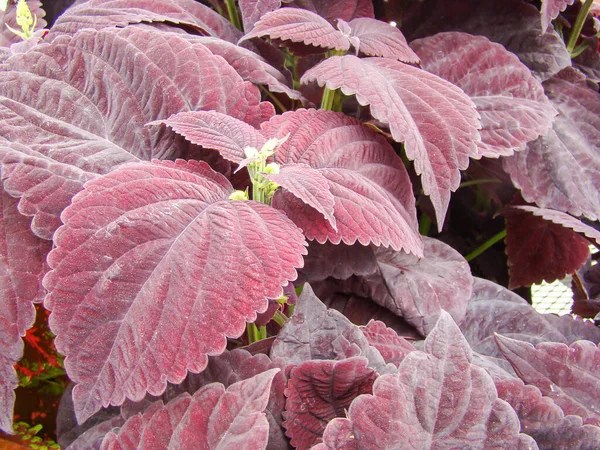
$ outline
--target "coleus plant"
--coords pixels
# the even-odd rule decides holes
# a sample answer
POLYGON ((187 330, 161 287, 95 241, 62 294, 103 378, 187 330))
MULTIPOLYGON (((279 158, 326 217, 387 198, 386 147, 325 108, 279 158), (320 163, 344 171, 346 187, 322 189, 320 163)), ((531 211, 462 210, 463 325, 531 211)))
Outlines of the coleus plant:
POLYGON ((59 444, 71 448, 442 448, 597 448, 600 444, 597 326, 580 318, 539 314, 517 294, 472 273, 480 270, 457 251, 444 242, 477 243, 463 205, 480 220, 482 249, 505 237, 511 289, 575 273, 578 301, 592 304, 597 291, 588 245, 600 243, 600 140, 597 39, 585 26, 591 2, 542 0, 540 9, 520 0, 398 1, 396 11, 364 0, 219 3, 98 0, 75 2, 46 31, 40 2, 9 4, 2 21, 20 34, 3 27, 0 55, 0 157, 2 171, 0 349, 0 429, 11 434, 17 376, 14 368, 24 352, 22 338, 33 323, 36 302, 51 311, 49 324, 72 386, 63 395, 57 428, 59 444), (488 241, 496 212, 506 219, 505 229, 488 241), (437 240, 427 231, 433 219, 438 224, 437 240))

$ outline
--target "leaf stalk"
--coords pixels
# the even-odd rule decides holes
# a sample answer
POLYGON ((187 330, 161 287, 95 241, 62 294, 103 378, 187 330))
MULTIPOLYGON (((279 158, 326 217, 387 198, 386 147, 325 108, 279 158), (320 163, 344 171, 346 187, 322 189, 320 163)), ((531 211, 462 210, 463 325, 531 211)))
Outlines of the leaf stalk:
POLYGON ((485 242, 482 245, 465 256, 465 259, 469 262, 473 260, 498 242, 506 237, 506 229, 505 229, 493 236, 485 242))

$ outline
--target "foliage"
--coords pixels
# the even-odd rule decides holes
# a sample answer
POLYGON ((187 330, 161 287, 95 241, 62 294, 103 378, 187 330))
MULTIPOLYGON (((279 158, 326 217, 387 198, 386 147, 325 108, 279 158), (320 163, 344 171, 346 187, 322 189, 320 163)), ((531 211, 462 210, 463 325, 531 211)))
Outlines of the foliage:
POLYGON ((591 2, 543 0, 539 8, 522 0, 439 0, 383 2, 364 1, 219 1, 87 0, 66 9, 45 31, 44 10, 34 1, 9 4, 0 21, 0 151, 2 194, 0 198, 0 430, 12 435, 15 390, 20 383, 61 392, 64 372, 71 382, 58 409, 58 443, 67 448, 361 448, 598 448, 600 439, 597 363, 600 329, 580 317, 541 315, 510 289, 575 274, 575 311, 590 318, 598 311, 596 271, 589 257, 589 243, 600 245, 600 112, 598 40, 587 19, 591 2), (25 343, 39 352, 34 358, 24 349, 25 343))

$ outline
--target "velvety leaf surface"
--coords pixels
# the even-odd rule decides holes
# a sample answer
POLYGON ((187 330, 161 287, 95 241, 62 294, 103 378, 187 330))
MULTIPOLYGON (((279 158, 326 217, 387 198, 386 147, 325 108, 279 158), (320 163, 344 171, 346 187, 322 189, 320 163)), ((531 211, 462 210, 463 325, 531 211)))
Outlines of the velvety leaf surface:
POLYGON ((45 277, 44 285, 50 291, 45 304, 52 312, 50 322, 59 351, 66 356, 65 366, 70 378, 77 383, 73 395, 78 421, 83 421, 103 405, 124 403, 125 397, 138 402, 146 392, 156 396, 163 392, 167 382, 180 383, 189 371, 197 373, 205 368, 208 354, 219 354, 225 349, 226 337, 239 337, 244 331, 246 321, 252 321, 267 308, 267 299, 281 296, 283 284, 296 278, 295 267, 301 266, 305 249, 302 233, 278 211, 256 202, 227 201, 232 188, 227 180, 203 162, 170 162, 140 163, 126 166, 88 184, 62 215, 64 223, 55 236, 55 249, 49 256, 49 264, 54 270, 45 277), (231 294, 226 301, 220 288, 226 285, 231 294), (89 310, 97 311, 90 318, 89 310))
POLYGON ((554 106, 560 113, 555 120, 553 128, 544 136, 528 145, 527 149, 504 160, 504 168, 511 176, 513 183, 520 189, 524 199, 541 207, 567 212, 575 216, 583 216, 596 221, 600 215, 600 151, 598 147, 600 136, 600 94, 585 85, 585 77, 570 68, 544 83, 545 91, 554 106))
POLYGON ((38 236, 49 239, 58 225, 60 213, 85 181, 107 172, 122 163, 142 159, 173 157, 188 145, 179 137, 158 127, 144 127, 151 120, 164 119, 178 112, 199 109, 213 109, 236 117, 256 126, 273 113, 272 105, 260 102, 260 94, 257 88, 243 81, 231 67, 204 47, 193 44, 175 34, 130 28, 124 30, 82 31, 73 36, 60 36, 50 45, 40 45, 23 55, 16 55, 9 59, 0 75, 0 85, 4 96, 0 101, 0 134, 4 139, 0 148, 0 157, 9 168, 2 172, 6 189, 12 194, 25 197, 19 209, 26 214, 35 214, 33 228, 38 236), (135 100, 138 91, 144 91, 147 95, 142 102, 135 100))
POLYGON ((583 423, 581 417, 574 415, 567 415, 560 424, 555 427, 551 427, 535 434, 534 438, 538 444, 540 450, 552 450, 557 448, 564 449, 579 449, 592 450, 600 447, 600 427, 583 423))
POLYGON ((1 234, 0 261, 0 430, 13 434, 13 409, 15 397, 13 390, 18 386, 18 379, 13 366, 23 355, 23 343, 21 338, 33 324, 35 319, 35 311, 33 303, 41 301, 45 293, 41 285, 41 280, 46 270, 45 258, 51 247, 50 242, 39 239, 32 234, 29 227, 30 220, 17 212, 18 199, 13 198, 4 191, 0 197, 0 230, 1 234))
POLYGON ((287 398, 283 425, 286 429, 292 446, 297 449, 308 449, 321 441, 321 437, 328 422, 336 417, 344 417, 347 410, 351 403, 358 395, 371 393, 373 383, 379 374, 367 366, 368 362, 364 357, 354 357, 340 361, 320 360, 306 361, 291 369, 288 385, 285 394, 287 398))
MULTIPOLYGON (((523 286, 528 286, 546 281, 550 283, 576 271, 586 262, 589 254, 589 241, 570 229, 546 220, 538 215, 534 215, 520 209, 506 208, 503 213, 506 221, 506 236, 505 240, 509 271, 509 288, 512 289, 523 286)), ((573 222, 577 222, 576 218, 571 218, 573 222)))
POLYGON ((53 26, 50 38, 62 34, 72 34, 84 28, 90 28, 99 29, 111 27, 124 27, 128 25, 143 22, 166 22, 189 26, 209 35, 217 37, 235 43, 241 34, 230 22, 209 7, 192 0, 175 0, 167 2, 158 2, 151 0, 89 0, 80 2, 66 10, 56 21, 53 26))
POLYGON ((379 376, 373 387, 373 395, 361 395, 353 401, 347 415, 349 419, 339 419, 330 423, 325 432, 328 441, 332 442, 335 434, 339 439, 336 446, 324 445, 316 449, 334 448, 388 449, 407 448, 423 449, 442 448, 536 448, 534 441, 527 436, 519 434, 519 420, 510 406, 498 397, 491 377, 482 369, 471 364, 471 349, 448 314, 443 311, 438 322, 426 340, 424 350, 409 353, 400 365, 398 373, 379 376))
POLYGON ((406 355, 411 352, 416 350, 414 346, 408 341, 400 336, 392 329, 387 327, 383 322, 376 320, 370 320, 368 324, 360 328, 371 345, 378 349, 386 363, 391 363, 398 367, 406 355))
POLYGON ((263 412, 267 404, 272 380, 279 369, 273 369, 236 383, 225 389, 221 383, 211 383, 192 395, 182 394, 165 405, 159 400, 142 414, 131 417, 117 433, 109 433, 102 444, 102 450, 139 448, 150 449, 160 449, 235 448, 252 450, 266 447, 268 432, 268 423, 263 412))
POLYGON ((420 62, 419 58, 411 48, 409 47, 405 37, 399 29, 385 22, 365 17, 366 18, 357 18, 353 20, 348 24, 351 30, 351 36, 359 39, 360 43, 359 48, 360 52, 370 56, 378 56, 395 59, 408 63, 416 64, 420 62))
POLYGON ((541 0, 541 20, 542 30, 544 33, 547 29, 551 21, 557 18, 560 12, 565 10, 568 5, 572 5, 574 2, 574 0, 541 0))
POLYGON ((491 42, 485 37, 456 32, 445 32, 427 38, 414 41, 411 44, 421 59, 422 68, 447 80, 460 88, 470 96, 481 116, 481 141, 478 145, 479 156, 491 157, 506 156, 523 149, 526 143, 535 139, 549 130, 556 112, 549 103, 542 86, 515 54, 509 52, 501 45, 491 42))
POLYGON ((250 31, 258 20, 265 14, 281 7, 281 0, 239 0, 239 7, 242 18, 243 28, 246 32, 250 31))
POLYGON ((374 18, 373 2, 369 0, 341 0, 337 1, 323 0, 305 0, 285 1, 285 3, 312 11, 330 21, 338 19, 349 21, 355 18, 364 17, 374 18))
POLYGON ((354 94, 361 105, 369 105, 373 117, 389 125, 393 138, 399 142, 404 142, 407 157, 415 162, 415 170, 421 177, 424 193, 430 196, 436 212, 436 217, 440 230, 444 220, 451 191, 456 190, 460 182, 460 171, 468 166, 469 158, 477 155, 479 116, 468 96, 459 88, 436 76, 417 68, 385 58, 369 58, 359 59, 353 55, 330 57, 305 73, 301 79, 303 84, 316 80, 321 87, 325 85, 330 89, 341 89, 346 96, 354 94), (387 92, 382 97, 381 92, 387 92))
POLYGON ((468 300, 471 296, 473 280, 469 265, 461 255, 445 243, 432 238, 424 237, 424 258, 419 258, 405 253, 379 248, 374 251, 384 283, 385 289, 373 288, 373 300, 403 318, 424 335, 428 334, 435 325, 442 310, 449 312, 456 321, 461 321, 465 314, 468 300))
MULTIPOLYGON (((0 47, 9 47, 13 44, 22 42, 22 39, 7 28, 7 24, 15 30, 21 30, 21 28, 16 21, 16 2, 9 1, 5 11, 0 11, 0 47)), ((36 24, 35 29, 38 30, 45 28, 47 24, 46 20, 44 20, 45 13, 40 0, 30 0, 26 3, 32 14, 36 19, 36 24)))
POLYGON ((298 300, 291 319, 286 323, 273 343, 270 354, 271 359, 275 362, 286 365, 297 365, 305 361, 316 360, 341 360, 355 356, 364 356, 369 360, 369 366, 381 373, 392 371, 394 367, 386 364, 378 350, 371 346, 359 327, 353 324, 343 315, 337 311, 326 307, 315 295, 310 285, 306 284, 298 300))
MULTIPOLYGON (((174 115, 165 120, 160 121, 191 142, 204 147, 217 150, 225 159, 239 164, 245 157, 244 151, 245 147, 253 147, 259 151, 266 141, 262 134, 252 126, 226 114, 213 111, 189 111, 174 115)), ((157 121, 150 125, 158 125, 157 121)))
POLYGON ((272 39, 288 40, 292 42, 301 42, 307 45, 311 45, 328 49, 345 50, 349 50, 350 42, 346 36, 340 31, 334 28, 327 20, 312 12, 304 9, 294 8, 282 8, 265 14, 255 25, 254 28, 243 37, 241 41, 247 40, 257 37, 267 36, 272 39))
POLYGON ((536 385, 544 395, 553 399, 566 415, 578 415, 587 423, 596 425, 600 424, 600 416, 599 409, 600 399, 598 367, 598 361, 600 353, 596 345, 588 341, 577 341, 569 346, 565 344, 549 342, 542 342, 535 347, 529 343, 502 336, 496 334, 496 341, 502 353, 509 361, 521 379, 527 384, 536 385))
POLYGON ((405 168, 393 149, 385 139, 358 121, 343 114, 329 111, 302 109, 276 116, 261 126, 264 137, 281 139, 289 133, 289 137, 277 150, 274 156, 275 161, 283 167, 289 164, 305 164, 321 174, 328 182, 330 191, 334 198, 334 216, 336 229, 316 210, 284 190, 276 193, 272 201, 273 206, 284 211, 304 232, 307 238, 323 243, 327 240, 335 244, 342 242, 351 245, 357 241, 365 246, 371 243, 405 250, 420 256, 422 252, 422 242, 418 230, 412 187, 405 168))

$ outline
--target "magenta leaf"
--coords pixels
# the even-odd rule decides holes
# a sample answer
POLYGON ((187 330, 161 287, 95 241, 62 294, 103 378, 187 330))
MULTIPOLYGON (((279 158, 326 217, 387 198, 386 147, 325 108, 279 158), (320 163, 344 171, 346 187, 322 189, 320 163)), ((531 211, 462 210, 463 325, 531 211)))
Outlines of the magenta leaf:
POLYGON ((374 10, 372 1, 368 0, 337 0, 333 1, 329 0, 284 0, 284 3, 301 8, 309 10, 330 21, 341 19, 345 21, 349 21, 355 18, 364 17, 374 18, 374 10))
MULTIPOLYGON (((520 209, 508 208, 503 211, 506 222, 506 253, 508 258, 509 274, 509 289, 540 283, 544 280, 550 283, 576 271, 586 262, 589 254, 589 241, 572 230, 561 225, 546 220, 538 215, 534 215, 520 209)), ((576 219, 570 218, 576 223, 576 219)))
POLYGON ((250 31, 258 20, 267 13, 280 8, 281 4, 281 0, 239 0, 239 6, 243 23, 243 27, 246 32, 250 31))
POLYGON ((574 2, 574 0, 541 0, 541 21, 542 31, 545 32, 549 26, 551 21, 557 18, 560 12, 565 10, 568 5, 572 5, 574 2))
POLYGON ((534 385, 539 388, 542 394, 553 399, 566 415, 579 415, 585 423, 600 425, 600 383, 599 368, 597 363, 600 353, 596 344, 588 341, 578 341, 568 346, 562 343, 542 342, 535 347, 529 343, 513 339, 496 334, 496 341, 502 353, 511 364, 518 375, 526 384, 534 385))
POLYGON ((325 431, 326 442, 333 441, 332 431, 337 430, 341 442, 355 442, 347 447, 325 446, 316 448, 371 448, 375 449, 408 448, 430 449, 437 448, 536 448, 534 441, 529 437, 519 433, 519 421, 513 409, 497 396, 492 378, 482 369, 471 364, 471 349, 448 314, 443 311, 438 322, 425 341, 424 351, 415 351, 408 354, 400 365, 398 374, 381 375, 373 384, 373 395, 361 395, 352 402, 347 415, 349 419, 338 419, 330 423, 325 431))
POLYGON ((267 405, 272 381, 279 369, 272 369, 248 379, 233 384, 226 389, 221 383, 209 384, 192 395, 182 394, 165 405, 159 400, 143 413, 132 417, 116 432, 108 433, 102 444, 102 450, 110 450, 134 448, 155 449, 175 448, 180 449, 215 448, 234 448, 252 450, 266 448, 269 429, 269 425, 263 412, 267 405))
POLYGON ((0 198, 0 229, 2 233, 0 252, 0 421, 0 430, 13 434, 13 409, 15 397, 13 390, 19 385, 17 375, 13 367, 23 354, 23 343, 21 338, 34 323, 35 313, 33 302, 41 301, 45 293, 41 285, 41 280, 47 268, 45 258, 51 247, 51 243, 33 236, 29 227, 30 219, 19 214, 17 210, 18 199, 13 198, 4 191, 0 198))
POLYGON ((472 102, 464 92, 452 84, 432 74, 400 62, 384 58, 369 58, 359 59, 353 55, 330 57, 305 73, 301 80, 303 84, 316 80, 320 86, 326 85, 330 89, 341 89, 345 95, 355 94, 360 105, 369 105, 373 117, 389 125, 393 138, 399 142, 404 142, 407 157, 415 162, 415 171, 422 177, 423 191, 430 196, 435 209, 438 227, 442 227, 450 197, 450 192, 458 188, 460 181, 460 171, 468 166, 469 158, 477 155, 479 116, 472 102), (389 94, 381 96, 382 91, 389 94))
POLYGON ((306 361, 291 369, 288 386, 285 392, 287 398, 283 426, 287 429, 286 433, 290 438, 290 444, 297 449, 308 449, 321 441, 321 437, 328 422, 336 417, 344 417, 346 411, 352 402, 358 395, 371 393, 373 383, 379 374, 367 366, 368 362, 364 357, 354 357, 340 361, 321 360, 313 361, 306 361))
POLYGON ((52 269, 43 282, 50 292, 44 303, 52 312, 50 322, 60 352, 66 356, 65 366, 70 378, 77 384, 72 394, 79 423, 103 406, 121 404, 127 398, 138 402, 146 392, 160 395, 168 382, 180 383, 188 371, 197 373, 205 368, 208 354, 219 354, 225 349, 226 337, 239 337, 244 331, 246 321, 252 322, 267 306, 267 298, 278 298, 288 280, 296 279, 295 267, 301 266, 305 243, 300 231, 278 211, 256 202, 227 201, 233 188, 223 176, 212 171, 206 163, 178 161, 174 162, 139 163, 126 166, 89 183, 62 215, 65 224, 55 235, 55 249, 47 258, 52 269), (226 286, 231 295, 224 298, 217 286, 226 286), (86 314, 91 308, 98 309, 92 319, 86 314), (79 321, 86 315, 85 327, 79 321), (228 317, 224 322, 213 317, 228 317), (108 306, 104 298, 112 298, 108 306))
POLYGON ((387 327, 384 323, 377 320, 370 320, 368 324, 360 328, 371 345, 378 349, 386 363, 391 363, 398 367, 406 355, 417 349, 405 339, 401 337, 392 329, 387 327))
POLYGON ((273 39, 288 40, 292 42, 301 42, 305 44, 329 49, 348 50, 350 46, 350 41, 342 32, 336 29, 325 19, 315 13, 304 9, 292 8, 282 8, 266 14, 255 24, 254 28, 243 37, 240 42, 257 37, 267 36, 273 39))
POLYGON ((600 162, 598 144, 600 137, 600 93, 587 87, 584 76, 570 68, 544 83, 545 90, 553 105, 560 113, 555 120, 553 128, 545 135, 528 145, 527 149, 504 160, 504 168, 510 175, 515 186, 520 189, 524 199, 541 207, 567 212, 575 216, 583 216, 596 221, 600 215, 600 179, 597 175, 600 170, 600 162), (552 164, 551 161, 560 161, 560 164, 552 164))
POLYGON ((235 43, 241 34, 230 22, 209 7, 192 0, 175 0, 168 2, 156 2, 152 0, 90 0, 81 2, 67 9, 56 21, 52 28, 52 37, 62 34, 73 34, 84 28, 90 28, 99 29, 111 27, 121 27, 142 22, 166 22, 189 26, 209 35, 217 37, 235 43))
POLYGON ((456 85, 470 96, 481 116, 481 141, 478 145, 479 156, 491 157, 506 156, 523 149, 527 143, 546 133, 550 129, 556 112, 549 103, 542 86, 533 76, 530 71, 514 54, 507 51, 503 46, 491 42, 485 37, 456 32, 448 32, 412 42, 411 45, 422 60, 420 67, 456 85))
POLYGON ((394 26, 382 21, 369 18, 356 18, 348 24, 351 30, 351 36, 359 39, 360 43, 358 49, 366 55, 396 59, 403 62, 416 64, 420 62, 419 58, 409 46, 404 36, 400 30, 394 26))
POLYGON ((245 158, 244 149, 250 147, 260 150, 266 140, 258 130, 244 122, 226 114, 214 111, 191 111, 179 113, 164 120, 151 123, 150 125, 155 125, 162 122, 192 143, 211 149, 217 150, 225 159, 239 164, 245 158))
POLYGON ((306 164, 325 178, 334 197, 335 230, 321 213, 284 190, 276 193, 273 199, 273 206, 284 211, 304 232, 308 239, 323 243, 327 240, 335 244, 341 243, 352 244, 357 241, 365 246, 371 243, 405 250, 418 255, 422 255, 422 243, 418 228, 411 184, 403 164, 385 139, 358 121, 343 114, 329 111, 302 109, 277 116, 261 126, 264 137, 281 139, 289 133, 289 138, 279 147, 274 156, 276 162, 283 167, 289 164, 306 164))
POLYGON ((467 261, 455 250, 446 244, 435 239, 424 237, 424 258, 419 258, 405 253, 379 248, 374 251, 384 283, 385 289, 381 289, 375 284, 373 288, 373 300, 404 319, 424 335, 428 334, 435 325, 442 310, 449 312, 456 321, 460 322, 464 316, 472 290, 473 278, 467 261))

